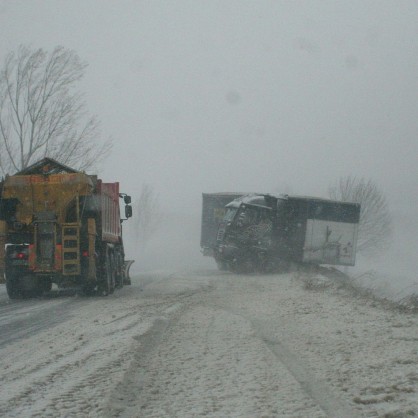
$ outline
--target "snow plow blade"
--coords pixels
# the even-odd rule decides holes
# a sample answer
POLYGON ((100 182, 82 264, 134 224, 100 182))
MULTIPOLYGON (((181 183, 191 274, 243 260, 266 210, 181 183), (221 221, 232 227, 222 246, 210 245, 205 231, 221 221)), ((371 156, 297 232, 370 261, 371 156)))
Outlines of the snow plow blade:
POLYGON ((127 260, 124 262, 123 271, 123 281, 124 285, 131 285, 131 279, 129 275, 129 271, 131 266, 134 262, 134 260, 127 260))

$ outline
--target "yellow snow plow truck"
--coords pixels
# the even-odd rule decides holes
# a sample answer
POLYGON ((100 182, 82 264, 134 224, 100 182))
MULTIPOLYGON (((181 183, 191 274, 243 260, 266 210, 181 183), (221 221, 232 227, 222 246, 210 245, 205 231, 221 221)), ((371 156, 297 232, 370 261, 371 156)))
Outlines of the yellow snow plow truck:
POLYGON ((0 184, 0 276, 6 283, 7 293, 11 299, 31 297, 50 291, 53 283, 60 288, 77 287, 87 294, 97 293, 107 295, 126 284, 130 284, 129 268, 133 261, 126 261, 122 237, 122 221, 132 216, 131 197, 119 192, 119 183, 105 183, 94 175, 89 175, 66 166, 48 158, 44 159, 11 176, 7 176, 0 184), (121 220, 119 198, 123 198, 125 205, 125 218, 121 220))

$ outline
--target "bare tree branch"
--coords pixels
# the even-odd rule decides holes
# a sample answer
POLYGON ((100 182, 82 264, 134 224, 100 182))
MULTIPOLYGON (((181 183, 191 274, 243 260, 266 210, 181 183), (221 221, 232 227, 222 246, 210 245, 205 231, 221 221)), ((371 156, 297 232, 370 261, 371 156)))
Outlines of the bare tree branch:
POLYGON ((384 195, 374 181, 361 178, 357 178, 353 176, 341 177, 335 185, 329 187, 329 195, 331 199, 357 203, 360 203, 361 207, 357 251, 366 255, 375 255, 380 252, 388 246, 390 242, 392 230, 392 218, 384 195))
POLYGON ((80 170, 90 169, 107 155, 111 148, 111 140, 99 141, 100 128, 97 118, 89 116, 82 96, 74 91, 76 83, 83 77, 87 64, 81 61, 75 52, 59 46, 49 53, 41 49, 33 50, 21 45, 17 52, 12 52, 7 55, 0 75, 0 170, 5 174, 23 169, 38 159, 48 156, 80 170))

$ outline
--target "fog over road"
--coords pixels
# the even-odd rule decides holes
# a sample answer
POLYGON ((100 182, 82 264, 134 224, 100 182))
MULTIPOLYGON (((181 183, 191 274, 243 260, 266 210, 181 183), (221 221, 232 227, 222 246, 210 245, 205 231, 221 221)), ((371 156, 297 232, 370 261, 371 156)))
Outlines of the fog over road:
POLYGON ((0 399, 0 416, 15 417, 332 417, 406 417, 418 415, 418 315, 391 309, 374 300, 358 295, 338 281, 313 273, 294 273, 264 276, 227 274, 212 270, 193 271, 155 271, 134 277, 134 284, 103 298, 53 294, 49 297, 22 301, 8 301, 3 285, 0 289, 0 355, 2 359, 0 399))

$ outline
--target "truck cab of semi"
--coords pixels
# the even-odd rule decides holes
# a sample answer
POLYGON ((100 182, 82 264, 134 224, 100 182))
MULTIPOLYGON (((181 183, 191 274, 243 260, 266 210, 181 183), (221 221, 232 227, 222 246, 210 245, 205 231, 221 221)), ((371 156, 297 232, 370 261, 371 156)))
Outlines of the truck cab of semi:
POLYGON ((250 271, 256 268, 260 268, 275 242, 273 239, 276 212, 274 207, 275 203, 266 195, 254 194, 241 197, 235 200, 226 206, 226 212, 224 218, 219 226, 217 238, 217 244, 215 258, 220 266, 221 265, 226 269, 230 269, 234 271, 250 271))

